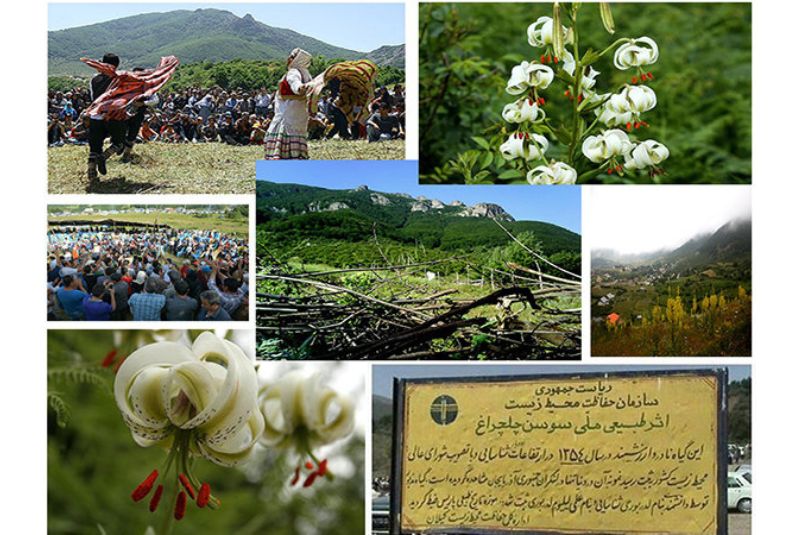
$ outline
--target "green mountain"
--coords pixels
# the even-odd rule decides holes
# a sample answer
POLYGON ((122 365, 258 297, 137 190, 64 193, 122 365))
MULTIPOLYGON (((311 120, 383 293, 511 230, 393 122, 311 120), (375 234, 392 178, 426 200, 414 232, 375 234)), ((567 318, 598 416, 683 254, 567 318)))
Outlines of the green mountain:
POLYGON ((405 45, 385 45, 367 54, 366 58, 371 60, 379 65, 386 65, 404 69, 405 61, 405 45))
POLYGON ((611 268, 618 265, 638 266, 647 265, 665 265, 677 270, 682 270, 701 267, 723 262, 737 262, 749 264, 752 250, 752 225, 750 219, 738 219, 727 222, 712 233, 697 235, 673 250, 662 250, 635 255, 624 255, 608 249, 596 250, 592 252, 592 264, 594 269, 611 268))
MULTIPOLYGON (((122 68, 154 65, 164 55, 176 55, 184 65, 204 61, 217 62, 237 59, 252 60, 285 59, 293 47, 301 47, 316 56, 340 59, 353 59, 373 56, 383 62, 397 61, 397 47, 382 47, 373 52, 361 52, 337 47, 288 29, 272 27, 255 20, 250 14, 240 17, 228 11, 216 9, 196 9, 142 14, 85 26, 48 32, 48 67, 50 76, 61 75, 84 76, 94 72, 79 61, 82 56, 98 58, 107 52, 115 52, 122 58, 122 68)), ((402 66, 395 63, 378 63, 402 66)))
POLYGON ((412 244, 449 251, 474 252, 479 249, 506 245, 510 239, 493 220, 500 220, 507 229, 516 235, 531 232, 541 244, 542 252, 547 255, 562 252, 580 255, 580 235, 553 224, 536 221, 515 221, 501 206, 490 203, 479 203, 471 206, 455 201, 446 205, 440 201, 421 197, 414 198, 407 194, 375 192, 363 186, 350 190, 336 190, 293 184, 281 184, 257 180, 257 218, 259 230, 281 236, 285 241, 309 237, 324 238, 354 242, 371 240, 374 232, 379 236, 400 243, 412 244))

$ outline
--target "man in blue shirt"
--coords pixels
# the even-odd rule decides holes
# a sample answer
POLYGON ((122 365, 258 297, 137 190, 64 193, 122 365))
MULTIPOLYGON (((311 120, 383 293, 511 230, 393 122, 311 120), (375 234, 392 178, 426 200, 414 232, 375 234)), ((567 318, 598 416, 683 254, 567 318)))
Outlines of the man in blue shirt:
POLYGON ((108 290, 114 285, 110 278, 106 284, 96 283, 92 290, 91 295, 84 298, 83 305, 84 316, 87 321, 110 321, 112 312, 116 309, 116 305, 114 292, 108 290), (104 297, 109 294, 110 303, 105 302, 104 297))
POLYGON ((62 281, 62 287, 56 293, 56 297, 60 306, 67 316, 69 320, 77 321, 83 319, 83 303, 84 299, 87 295, 79 278, 71 275, 66 275, 62 281))
POLYGON ((134 321, 161 321, 161 312, 166 303, 166 297, 160 293, 163 288, 158 276, 152 275, 145 281, 144 292, 133 294, 129 299, 128 303, 132 313, 134 321))

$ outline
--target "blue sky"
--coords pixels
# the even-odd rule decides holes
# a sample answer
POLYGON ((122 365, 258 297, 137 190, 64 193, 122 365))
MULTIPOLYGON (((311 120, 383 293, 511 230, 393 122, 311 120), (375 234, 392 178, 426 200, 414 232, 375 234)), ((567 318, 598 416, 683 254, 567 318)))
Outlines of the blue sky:
POLYGON ((526 185, 510 186, 461 186, 449 185, 435 186, 418 184, 417 161, 351 161, 343 160, 323 161, 308 160, 304 161, 258 161, 256 169, 257 179, 286 183, 294 183, 333 189, 351 189, 363 184, 375 191, 391 193, 407 193, 415 197, 421 195, 447 203, 454 200, 459 200, 469 205, 484 202, 499 204, 517 220, 527 220, 544 221, 558 225, 577 233, 581 232, 580 188, 576 186, 532 186, 526 185))
POLYGON ((155 3, 151 4, 133 3, 62 4, 50 3, 48 15, 48 30, 56 30, 87 25, 139 14, 170 11, 180 9, 215 8, 229 11, 239 16, 250 14, 258 21, 270 26, 290 29, 333 45, 354 50, 368 52, 381 46, 402 44, 405 40, 403 4, 304 4, 280 4, 258 3, 247 4, 155 3))
MULTIPOLYGON (((647 370, 721 368, 725 366, 630 366, 594 365, 590 366, 526 364, 515 365, 472 364, 466 365, 383 365, 373 366, 373 394, 391 398, 393 378, 465 377, 472 376, 553 374, 647 370)), ((737 381, 751 376, 751 366, 737 365, 727 367, 729 371, 729 381, 737 381)))

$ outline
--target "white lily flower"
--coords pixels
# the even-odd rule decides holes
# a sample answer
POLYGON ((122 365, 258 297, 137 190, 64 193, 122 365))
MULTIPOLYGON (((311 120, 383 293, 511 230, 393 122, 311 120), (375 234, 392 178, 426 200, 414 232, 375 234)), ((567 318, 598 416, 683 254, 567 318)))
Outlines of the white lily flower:
MULTIPOLYGON (((238 346, 205 331, 196 339, 191 348, 184 344, 168 341, 146 345, 133 352, 120 366, 114 382, 114 394, 117 405, 136 443, 142 447, 159 446, 170 450, 166 471, 174 470, 175 478, 163 478, 150 501, 150 511, 157 509, 165 484, 176 486, 175 519, 181 519, 185 511, 187 495, 194 501, 197 490, 197 506, 219 503, 210 493, 209 483, 201 483, 191 472, 191 457, 201 456, 220 466, 233 466, 248 458, 264 429, 264 421, 257 404, 257 379, 254 364, 238 346)), ((154 470, 131 494, 134 501, 139 501, 148 495, 160 477, 158 470, 154 470)))
POLYGON ((552 185, 575 184, 577 179, 577 173, 575 169, 563 162, 554 161, 547 165, 541 165, 534 168, 527 173, 527 181, 533 185, 552 185))
POLYGON ((512 70, 511 75, 507 83, 506 91, 512 95, 519 95, 525 92, 529 88, 527 70, 530 64, 524 60, 522 63, 513 67, 512 70))
POLYGON ((596 77, 601 73, 590 66, 589 71, 584 74, 581 80, 581 87, 585 92, 594 88, 596 84, 596 77))
POLYGON ((532 87, 538 89, 546 89, 552 82, 554 78, 554 74, 552 69, 545 65, 523 61, 518 65, 514 66, 507 84, 506 91, 512 95, 520 95, 532 87))
POLYGON ((224 466, 234 465, 246 458, 262 432, 264 424, 260 413, 257 409, 257 379, 253 362, 233 343, 223 340, 208 332, 203 332, 195 341, 191 348, 175 342, 159 342, 141 347, 130 355, 119 368, 114 385, 115 400, 126 424, 130 429, 135 442, 144 447, 156 445, 170 447, 180 437, 189 436, 188 445, 192 454, 198 454, 217 464, 224 466))
POLYGON ((635 146, 631 152, 625 156, 625 168, 630 170, 637 169, 644 169, 650 167, 656 167, 669 157, 669 151, 666 146, 652 139, 643 141, 635 146))
POLYGON ((625 125, 633 120, 634 117, 627 99, 622 94, 616 94, 610 96, 603 105, 595 110, 595 113, 601 122, 610 127, 625 125))
POLYGON ((561 57, 561 68, 571 76, 574 74, 576 65, 575 59, 572 53, 566 50, 562 59, 561 57))
POLYGON ((640 114, 648 111, 654 108, 657 103, 657 98, 655 92, 650 88, 646 86, 627 86, 618 94, 612 95, 604 104, 601 108, 594 111, 602 123, 609 127, 625 125, 639 119, 640 114))
POLYGON ((308 471, 302 487, 310 487, 318 477, 332 477, 327 468, 327 459, 319 460, 314 456, 313 449, 336 441, 346 437, 353 431, 355 412, 352 400, 321 384, 320 374, 309 375, 300 370, 296 370, 286 374, 275 382, 262 387, 259 396, 260 409, 265 421, 265 429, 260 441, 265 446, 293 449, 300 458, 290 485, 295 485, 299 480, 303 467, 308 471), (316 467, 310 461, 302 462, 305 457, 309 457, 315 462, 316 467))
POLYGON ((653 109, 657 103, 657 98, 655 92, 650 88, 646 86, 626 86, 621 93, 624 99, 628 101, 630 110, 637 115, 653 109))
POLYGON ((259 396, 260 408, 265 420, 265 427, 261 442, 267 446, 294 447, 300 454, 309 453, 310 449, 334 442, 350 434, 354 426, 354 407, 351 400, 328 387, 321 384, 321 377, 317 374, 308 375, 301 370, 296 370, 286 374, 274 383, 262 387, 259 396))
POLYGON ((507 122, 514 123, 521 123, 527 121, 533 123, 541 122, 545 117, 545 111, 541 108, 530 98, 522 98, 513 103, 508 104, 503 108, 502 116, 507 122))
POLYGON ((658 59, 659 55, 659 50, 655 41, 648 37, 641 37, 631 40, 621 45, 616 51, 614 57, 614 63, 615 67, 621 70, 626 70, 632 67, 638 67, 655 63, 658 59))
POLYGON ((633 145, 625 132, 619 129, 605 130, 599 135, 586 137, 582 146, 582 152, 589 160, 595 163, 600 163, 615 157, 625 155, 632 149, 633 145))
POLYGON ((531 63, 526 67, 527 80, 527 84, 531 87, 543 90, 547 88, 552 82, 554 78, 554 73, 551 68, 545 65, 535 63, 531 63))
MULTIPOLYGON (((581 86, 585 99, 589 96, 590 91, 596 86, 596 78, 600 73, 599 71, 595 70, 593 66, 589 66, 588 72, 585 72, 581 80, 581 86)), ((576 64, 573 54, 567 51, 562 61, 562 67, 565 72, 571 76, 573 76, 575 72, 576 64)))
MULTIPOLYGON (((552 45, 553 41, 553 19, 550 17, 542 16, 529 26, 527 30, 528 41, 531 46, 540 47, 552 45)), ((565 38, 564 43, 568 44, 572 43, 572 34, 567 28, 562 25, 563 31, 565 38)))
POLYGON ((549 146, 549 141, 543 135, 517 132, 511 134, 506 142, 500 146, 500 151, 503 157, 507 160, 512 160, 518 158, 523 158, 529 161, 534 160, 542 159, 549 146))

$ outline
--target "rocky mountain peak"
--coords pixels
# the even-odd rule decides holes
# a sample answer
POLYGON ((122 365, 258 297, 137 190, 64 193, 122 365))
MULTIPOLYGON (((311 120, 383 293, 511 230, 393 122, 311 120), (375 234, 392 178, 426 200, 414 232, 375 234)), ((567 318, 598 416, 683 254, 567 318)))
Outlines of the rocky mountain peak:
POLYGON ((459 215, 466 217, 478 217, 496 219, 503 221, 514 221, 514 218, 509 214, 499 205, 491 203, 478 203, 473 206, 465 208, 459 215))

